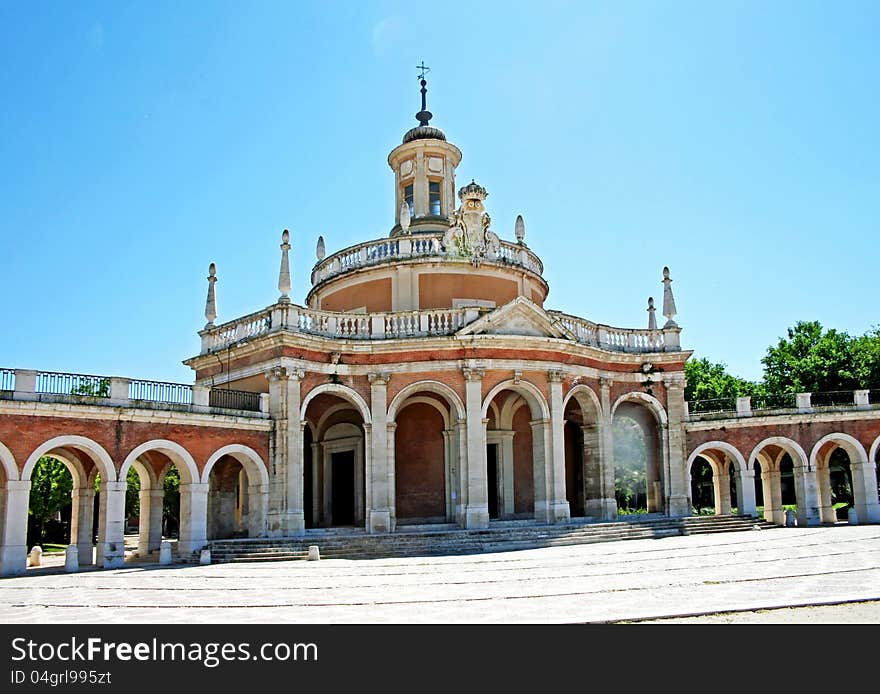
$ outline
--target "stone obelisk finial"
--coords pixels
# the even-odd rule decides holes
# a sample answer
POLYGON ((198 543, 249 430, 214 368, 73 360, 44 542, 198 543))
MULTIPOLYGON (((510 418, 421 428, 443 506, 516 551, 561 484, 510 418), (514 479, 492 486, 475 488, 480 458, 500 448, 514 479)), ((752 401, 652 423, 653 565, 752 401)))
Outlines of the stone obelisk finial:
POLYGON ((289 232, 286 228, 282 234, 282 243, 280 247, 282 250, 282 256, 278 284, 278 288, 281 293, 278 303, 289 303, 290 299, 288 295, 291 288, 291 283, 288 253, 291 247, 289 240, 289 232))
POLYGON ((408 204, 405 200, 401 205, 400 216, 400 226, 403 233, 407 233, 410 225, 411 219, 411 212, 408 204))
POLYGON ((657 328, 655 313, 656 310, 654 305, 654 301, 653 297, 648 297, 648 306, 647 310, 648 314, 648 330, 656 330, 657 328))
POLYGON ((515 222, 515 237, 518 244, 523 244, 525 235, 525 231, 524 222, 522 215, 518 215, 515 222))
POLYGON ((207 322, 205 329, 209 328, 214 325, 214 321, 217 317, 217 308, 214 284, 217 282, 216 273, 216 267, 213 262, 209 264, 208 287, 205 311, 205 315, 207 322))
POLYGON ((322 235, 319 235, 317 242, 316 249, 316 257, 319 262, 323 260, 326 255, 326 251, 325 242, 322 235))
POLYGON ((674 328, 679 326, 673 319, 677 312, 672 290, 671 285, 670 272, 668 267, 663 267, 663 278, 662 282, 664 286, 663 309, 663 315, 668 319, 663 328, 674 328))

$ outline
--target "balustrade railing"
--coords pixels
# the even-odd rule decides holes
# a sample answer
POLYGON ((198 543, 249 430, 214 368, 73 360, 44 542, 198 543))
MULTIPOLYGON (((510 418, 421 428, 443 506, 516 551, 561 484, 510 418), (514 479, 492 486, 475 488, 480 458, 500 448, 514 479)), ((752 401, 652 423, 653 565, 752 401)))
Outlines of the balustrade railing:
POLYGON ((616 328, 591 322, 581 318, 556 311, 547 311, 550 315, 558 319, 560 323, 572 333, 579 342, 607 350, 637 353, 649 353, 666 351, 667 349, 678 350, 677 331, 669 331, 677 340, 672 342, 667 342, 667 331, 662 330, 634 329, 616 328))
POLYGON ((47 372, 39 371, 36 378, 36 392, 44 394, 75 395, 108 398, 110 394, 110 378, 101 376, 54 372, 47 372))
MULTIPOLYGON (((751 396, 751 410, 754 411, 778 409, 790 409, 796 407, 796 395, 793 393, 785 393, 783 394, 769 394, 755 395, 751 396)), ((851 392, 849 397, 853 398, 851 392)))
POLYGON ((721 398, 697 400, 689 403, 689 413, 693 415, 696 414, 704 414, 730 412, 736 412, 736 397, 721 398))
MULTIPOLYGON (((312 272, 312 284, 316 285, 336 275, 362 267, 380 263, 390 258, 401 258, 429 256, 456 258, 455 254, 448 254, 442 249, 441 236, 416 235, 367 242, 346 248, 328 257, 316 264, 312 272)), ((525 246, 501 240, 498 256, 494 260, 498 262, 520 266, 540 275, 543 271, 543 265, 539 258, 525 246)))
POLYGON ((129 385, 129 399, 134 400, 140 400, 176 404, 188 405, 192 404, 192 385, 186 384, 173 383, 138 380, 132 380, 129 385))
POLYGON ((0 369, 0 391, 14 391, 15 385, 15 371, 12 369, 0 369))
POLYGON ((854 405, 854 400, 853 391, 831 391, 829 392, 819 392, 811 394, 810 403, 812 407, 849 406, 854 405))
POLYGON ((209 391, 209 406, 226 409, 231 409, 251 411, 260 411, 260 393, 232 390, 221 389, 217 388, 209 391))

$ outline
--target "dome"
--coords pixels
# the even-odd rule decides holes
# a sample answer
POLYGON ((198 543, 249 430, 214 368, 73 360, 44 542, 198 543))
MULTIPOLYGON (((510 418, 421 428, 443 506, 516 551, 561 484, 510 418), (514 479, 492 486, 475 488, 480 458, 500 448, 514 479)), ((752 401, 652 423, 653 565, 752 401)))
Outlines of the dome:
POLYGON ((403 138, 403 144, 416 140, 431 139, 446 141, 446 136, 443 131, 435 127, 427 125, 420 125, 406 132, 403 138))

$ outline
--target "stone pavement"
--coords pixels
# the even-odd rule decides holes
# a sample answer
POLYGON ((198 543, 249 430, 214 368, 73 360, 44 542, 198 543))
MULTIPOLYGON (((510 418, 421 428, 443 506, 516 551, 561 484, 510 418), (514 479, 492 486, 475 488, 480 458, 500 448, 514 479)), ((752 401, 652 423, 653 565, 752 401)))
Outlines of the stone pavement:
MULTIPOLYGON (((247 623, 541 623, 622 621, 880 599, 880 526, 793 528, 558 547, 480 555, 363 560, 332 560, 163 567, 142 565, 69 574, 46 569, 32 570, 25 576, 0 580, 0 623, 247 623)), ((865 611, 865 622, 878 617, 877 609, 865 611)), ((856 603, 844 614, 859 614, 856 603)))

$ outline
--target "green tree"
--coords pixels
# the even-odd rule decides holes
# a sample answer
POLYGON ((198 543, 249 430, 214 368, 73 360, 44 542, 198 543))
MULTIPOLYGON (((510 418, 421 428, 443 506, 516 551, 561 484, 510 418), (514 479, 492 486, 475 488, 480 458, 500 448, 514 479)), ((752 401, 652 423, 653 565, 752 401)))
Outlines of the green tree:
POLYGON ((875 328, 862 336, 853 339, 851 345, 853 373, 859 388, 880 388, 880 328, 875 328))
POLYGON ((741 397, 760 393, 762 389, 761 385, 732 375, 727 372, 725 363, 712 363, 706 358, 692 359, 685 363, 685 373, 687 384, 685 391, 685 399, 691 402, 698 400, 741 397))
POLYGON ((178 470, 175 466, 171 466, 168 470, 164 479, 163 494, 163 536, 168 537, 176 536, 179 531, 180 499, 180 479, 178 470))
POLYGON ((612 427, 615 469, 615 495, 620 513, 628 513, 647 506, 647 446, 644 433, 639 423, 627 416, 615 416, 612 427))
POLYGON ((71 389, 71 394, 76 395, 80 395, 96 397, 109 397, 110 393, 110 378, 101 378, 96 383, 82 383, 76 386, 71 389))
POLYGON ((71 504, 71 494, 73 486, 72 476, 63 463, 54 458, 45 456, 40 458, 31 475, 31 487, 29 501, 28 545, 44 543, 47 525, 54 515, 71 504))
MULTIPOLYGON (((819 321, 800 322, 787 331, 788 338, 781 338, 776 346, 769 347, 766 355, 762 360, 764 367, 764 380, 768 392, 777 393, 816 392, 857 389, 859 385, 853 354, 853 339, 846 333, 834 329, 824 330, 819 321)), ((870 345, 864 348, 864 363, 870 368, 870 345)))

